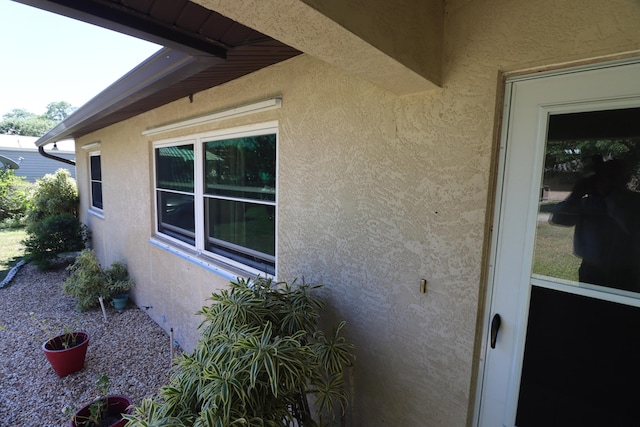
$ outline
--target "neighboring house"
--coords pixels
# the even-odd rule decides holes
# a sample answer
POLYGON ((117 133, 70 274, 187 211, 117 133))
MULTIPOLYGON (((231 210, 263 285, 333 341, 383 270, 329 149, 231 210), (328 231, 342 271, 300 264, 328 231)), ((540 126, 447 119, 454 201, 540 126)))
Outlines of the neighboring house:
MULTIPOLYGON (((43 156, 38 152, 38 148, 35 144, 37 137, 0 134, 0 154, 13 160, 20 166, 15 171, 15 175, 23 177, 29 182, 33 182, 47 174, 52 174, 61 168, 66 169, 70 172, 71 176, 75 178, 75 167, 43 156)), ((56 148, 52 150, 53 145, 47 146, 45 151, 51 151, 52 154, 72 161, 75 160, 75 145, 72 139, 56 142, 56 148)))
MULTIPOLYGON (((537 320, 574 310, 537 309, 543 292, 607 301, 632 311, 625 323, 640 331, 635 294, 611 293, 531 273, 546 138, 573 139, 547 126, 550 117, 605 109, 629 111, 632 122, 640 106, 640 9, 636 0, 566 2, 517 0, 352 2, 307 0, 193 1, 138 2, 135 11, 121 1, 117 12, 103 13, 98 0, 78 2, 96 7, 59 9, 54 1, 28 0, 24 2, 94 22, 169 46, 89 102, 37 142, 48 147, 60 138, 75 137, 82 219, 91 228, 93 246, 103 263, 125 260, 136 282, 134 301, 190 351, 198 338, 196 313, 213 290, 224 288, 230 278, 267 272, 287 281, 297 277, 324 284, 330 319, 346 319, 348 339, 355 343, 357 359, 351 377, 352 404, 347 417, 349 426, 497 427, 541 425, 634 425, 639 422, 604 422, 625 412, 626 398, 615 390, 633 390, 638 368, 627 359, 591 370, 611 344, 608 333, 630 330, 604 316, 597 317, 605 332, 577 335, 585 316, 543 328, 551 346, 535 340, 537 320), (533 391, 525 387, 545 370, 521 379, 525 341, 529 362, 539 360, 551 369, 569 353, 559 345, 569 336, 571 345, 598 343, 569 359, 582 369, 577 390, 536 383, 533 391), (581 393, 599 369, 623 385, 597 384, 595 392, 581 393), (527 337, 527 318, 534 320, 527 337)), ((638 358, 637 344, 621 350, 619 343, 639 341, 619 339, 609 353, 638 358)), ((622 130, 636 131, 627 119, 622 130)), ((562 368, 554 371, 562 381, 562 368)))

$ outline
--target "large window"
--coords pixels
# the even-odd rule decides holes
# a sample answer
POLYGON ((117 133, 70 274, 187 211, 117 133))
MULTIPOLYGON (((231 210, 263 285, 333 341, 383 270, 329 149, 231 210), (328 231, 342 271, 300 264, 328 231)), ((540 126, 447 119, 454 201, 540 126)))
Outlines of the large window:
POLYGON ((207 255, 233 265, 259 273, 275 274, 276 194, 276 128, 271 126, 266 128, 227 131, 223 133, 196 136, 189 140, 172 141, 156 144, 155 151, 157 216, 157 232, 190 246, 207 255))
POLYGON ((101 166, 101 156, 99 152, 91 153, 89 157, 90 159, 90 177, 91 199, 91 207, 97 209, 102 210, 103 208, 102 185, 101 166))

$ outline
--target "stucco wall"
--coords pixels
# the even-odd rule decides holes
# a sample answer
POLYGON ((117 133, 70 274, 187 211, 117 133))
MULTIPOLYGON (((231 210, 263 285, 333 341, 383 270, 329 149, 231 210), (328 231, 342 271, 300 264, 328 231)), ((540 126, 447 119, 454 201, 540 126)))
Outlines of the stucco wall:
POLYGON ((437 84, 441 83, 444 0, 425 0, 418 2, 411 0, 381 0, 351 1, 347 2, 340 0, 302 0, 307 4, 316 9, 346 29, 407 66, 437 84))
MULTIPOLYGON (((400 97, 306 54, 195 96, 192 103, 184 99, 80 139, 79 145, 100 140, 104 185, 104 219, 84 214, 93 231, 95 245, 104 262, 125 258, 137 283, 135 299, 161 326, 176 328, 176 337, 187 350, 195 344, 199 319, 194 315, 212 289, 226 285, 224 280, 148 243, 153 227, 151 180, 151 140, 139 133, 146 128, 279 95, 284 99, 282 109, 168 134, 161 138, 277 119, 280 126, 278 192, 278 273, 281 280, 304 276, 308 282, 324 282, 331 317, 347 319, 347 336, 357 344, 350 426, 456 427, 468 424, 478 356, 475 352, 478 309, 482 307, 482 269, 490 200, 500 73, 591 59, 640 49, 640 3, 634 0, 540 1, 447 1, 444 40, 444 87, 436 90, 400 97), (426 295, 419 292, 421 277, 429 281, 426 295)), ((79 155, 78 173, 81 192, 87 194, 86 156, 79 155)))

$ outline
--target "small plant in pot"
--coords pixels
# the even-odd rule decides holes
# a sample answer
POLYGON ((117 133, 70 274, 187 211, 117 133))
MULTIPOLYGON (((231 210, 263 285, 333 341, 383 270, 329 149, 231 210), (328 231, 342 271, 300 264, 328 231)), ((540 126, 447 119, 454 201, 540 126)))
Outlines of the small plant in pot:
POLYGON ((89 337, 88 333, 74 330, 73 328, 67 327, 63 328, 63 332, 59 334, 52 328, 48 320, 40 320, 36 318, 35 313, 28 313, 47 337, 41 347, 44 353, 55 372, 62 377, 81 370, 84 366, 89 341, 89 337))
POLYGON ((120 395, 109 395, 110 378, 104 374, 98 377, 95 384, 100 393, 99 397, 73 414, 69 423, 69 427, 124 427, 128 421, 123 419, 123 414, 130 413, 132 406, 132 402, 128 397, 120 395))
POLYGON ((127 267, 124 263, 115 261, 104 271, 105 277, 105 291, 103 296, 111 298, 116 309, 121 310, 125 308, 128 300, 128 293, 134 284, 133 280, 130 278, 127 267))
POLYGON ((130 427, 167 426, 283 426, 314 427, 331 425, 343 414, 348 401, 345 378, 345 368, 351 366, 355 357, 351 352, 353 346, 339 335, 345 324, 341 322, 331 335, 326 335, 318 328, 317 323, 323 304, 315 292, 319 286, 276 283, 269 279, 260 278, 250 282, 239 279, 231 283, 229 289, 212 294, 213 305, 203 307, 199 313, 204 317, 200 338, 192 354, 183 353, 172 373, 170 383, 160 389, 160 398, 143 400, 131 415, 125 415, 130 427))

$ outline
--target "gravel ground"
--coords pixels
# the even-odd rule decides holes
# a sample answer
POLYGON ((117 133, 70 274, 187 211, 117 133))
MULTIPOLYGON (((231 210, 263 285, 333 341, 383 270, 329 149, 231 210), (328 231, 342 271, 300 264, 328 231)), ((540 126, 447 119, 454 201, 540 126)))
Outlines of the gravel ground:
MULTIPOLYGON (((126 310, 119 312, 112 307, 107 308, 108 323, 104 322, 100 308, 84 313, 76 312, 74 298, 62 293, 61 289, 67 273, 63 267, 43 273, 33 265, 28 264, 20 269, 11 282, 0 290, 0 322, 6 329, 0 331, 0 426, 67 426, 68 420, 63 411, 65 407, 81 407, 91 402, 99 394, 94 384, 99 375, 106 374, 111 380, 110 394, 124 394, 139 404, 142 398, 156 394, 160 386, 167 383, 171 361, 171 346, 169 336, 142 311, 130 303, 126 310), (38 320, 46 320, 60 332, 63 325, 70 325, 89 333, 90 339, 84 369, 59 379, 40 348, 46 337, 28 313, 34 313, 38 320)), ((179 350, 174 347, 175 357, 179 350)))

